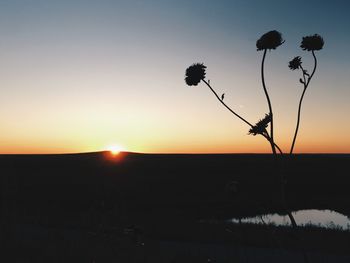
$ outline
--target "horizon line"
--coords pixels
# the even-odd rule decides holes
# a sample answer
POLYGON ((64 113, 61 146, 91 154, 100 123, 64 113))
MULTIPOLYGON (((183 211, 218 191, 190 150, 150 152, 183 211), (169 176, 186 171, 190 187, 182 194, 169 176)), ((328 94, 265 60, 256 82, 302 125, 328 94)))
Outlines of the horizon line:
MULTIPOLYGON (((121 152, 117 155, 122 154, 131 154, 154 155, 273 155, 273 153, 250 152, 250 153, 245 152, 241 153, 235 152, 230 153, 226 152, 225 153, 215 152, 195 152, 191 153, 187 152, 143 152, 123 151, 119 151, 121 152)), ((101 151, 96 151, 76 152, 54 153, 0 153, 0 156, 9 155, 13 156, 16 155, 26 156, 31 155, 68 155, 94 154, 110 153, 110 150, 103 150, 101 151)), ((339 153, 333 152, 303 152, 299 153, 294 153, 291 155, 350 155, 350 152, 337 152, 339 153)), ((290 156, 289 152, 283 154, 279 154, 276 156, 290 156)))

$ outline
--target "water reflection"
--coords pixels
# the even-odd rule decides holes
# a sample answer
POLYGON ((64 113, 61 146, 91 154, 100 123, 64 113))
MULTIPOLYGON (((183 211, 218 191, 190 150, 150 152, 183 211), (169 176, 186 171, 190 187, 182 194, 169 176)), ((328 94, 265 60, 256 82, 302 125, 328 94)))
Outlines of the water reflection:
MULTIPOLYGON (((312 224, 321 227, 332 228, 336 228, 346 230, 350 230, 350 219, 346 216, 337 212, 330 210, 322 210, 311 209, 307 210, 301 210, 292 213, 298 225, 308 225, 312 224)), ((267 224, 284 225, 290 225, 289 217, 285 215, 273 214, 269 214, 265 215, 247 218, 242 218, 241 221, 242 223, 267 224)), ((239 223, 239 219, 231 219, 230 221, 234 223, 239 223)))

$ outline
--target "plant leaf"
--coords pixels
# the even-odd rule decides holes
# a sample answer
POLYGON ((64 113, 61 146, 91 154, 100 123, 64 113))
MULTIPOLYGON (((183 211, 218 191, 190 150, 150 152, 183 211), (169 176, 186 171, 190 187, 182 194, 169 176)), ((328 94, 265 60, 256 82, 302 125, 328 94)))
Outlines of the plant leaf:
POLYGON ((307 70, 305 70, 303 71, 304 75, 305 75, 309 77, 310 76, 307 72, 307 70))

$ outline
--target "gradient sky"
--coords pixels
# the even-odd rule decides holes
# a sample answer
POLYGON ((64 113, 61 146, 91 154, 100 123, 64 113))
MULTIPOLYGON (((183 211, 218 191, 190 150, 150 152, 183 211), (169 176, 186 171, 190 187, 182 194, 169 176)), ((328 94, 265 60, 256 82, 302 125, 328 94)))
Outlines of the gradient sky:
POLYGON ((224 109, 205 86, 187 87, 184 81, 185 69, 194 62, 203 62, 207 67, 207 76, 218 93, 226 92, 225 101, 235 110, 254 123, 264 116, 268 109, 261 85, 260 68, 262 52, 256 52, 255 41, 265 32, 276 29, 282 33, 286 42, 275 50, 268 53, 266 64, 266 81, 274 109, 276 141, 285 151, 289 150, 295 125, 297 106, 303 87, 298 83, 299 73, 288 69, 288 61, 297 55, 302 56, 304 67, 311 70, 312 62, 311 54, 299 48, 302 36, 318 33, 324 37, 325 47, 317 53, 319 66, 305 97, 300 130, 295 152, 350 152, 350 57, 349 53, 350 39, 350 1, 336 1, 238 0, 233 1, 179 0, 175 1, 63 0, 1 0, 0 8, 0 153, 51 153, 99 151, 113 144, 121 145, 128 151, 150 152, 270 152, 269 144, 260 136, 247 136, 249 127, 224 109))

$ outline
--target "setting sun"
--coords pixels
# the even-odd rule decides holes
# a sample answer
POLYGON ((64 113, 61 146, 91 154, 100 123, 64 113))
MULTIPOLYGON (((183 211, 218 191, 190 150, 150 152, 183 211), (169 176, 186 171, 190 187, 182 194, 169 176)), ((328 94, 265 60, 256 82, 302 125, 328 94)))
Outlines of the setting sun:
POLYGON ((112 145, 110 146, 106 149, 112 153, 110 154, 117 155, 122 151, 124 151, 124 148, 122 146, 118 145, 112 145))

